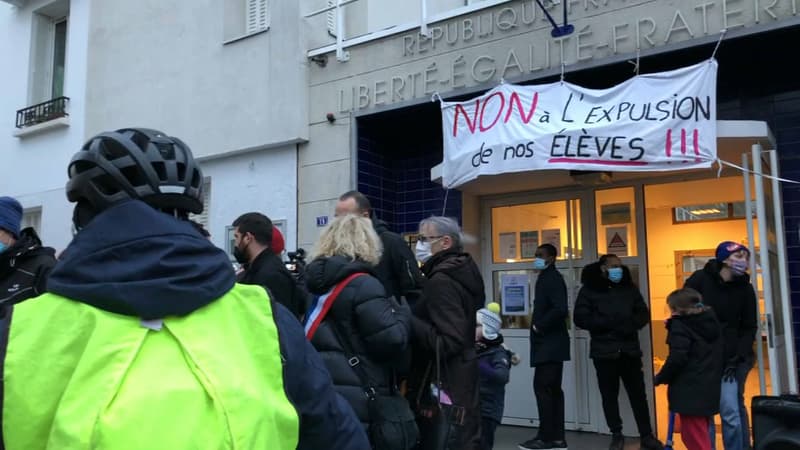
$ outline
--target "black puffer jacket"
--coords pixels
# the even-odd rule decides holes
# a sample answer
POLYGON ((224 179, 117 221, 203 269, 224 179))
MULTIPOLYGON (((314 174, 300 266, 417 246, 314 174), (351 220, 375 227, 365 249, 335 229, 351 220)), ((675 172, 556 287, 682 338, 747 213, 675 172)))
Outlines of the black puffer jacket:
POLYGON ((600 263, 593 263, 583 269, 581 277, 582 287, 579 292, 574 309, 574 321, 577 326, 587 330, 591 333, 590 357, 602 359, 617 358, 622 355, 632 357, 641 357, 642 353, 639 340, 638 331, 649 323, 649 311, 642 295, 637 286, 632 281, 629 269, 623 266, 623 279, 618 283, 613 283, 603 274, 600 263))
POLYGON ((420 295, 424 279, 421 274, 415 257, 405 240, 398 234, 390 231, 386 223, 377 219, 373 219, 374 228, 381 240, 383 248, 382 257, 376 269, 376 274, 383 284, 388 295, 397 298, 404 297, 412 304, 416 302, 420 295))
POLYGON ((476 313, 485 303, 484 283, 480 271, 470 255, 453 250, 446 250, 433 255, 421 268, 427 278, 421 299, 414 307, 413 328, 414 351, 410 384, 412 389, 417 392, 427 386, 431 379, 424 380, 424 371, 434 359, 437 339, 440 343, 440 352, 442 360, 442 382, 445 390, 451 397, 454 404, 465 408, 465 422, 451 448, 461 450, 477 450, 480 443, 479 425, 480 421, 480 404, 477 354, 475 348, 476 313))
POLYGON ((723 363, 721 328, 713 312, 709 309, 699 314, 674 316, 667 321, 669 353, 668 358, 655 378, 655 384, 669 384, 668 397, 670 410, 677 413, 693 416, 710 416, 719 413, 721 384, 720 379, 722 375, 723 363))
POLYGON ((493 341, 481 340, 475 344, 479 359, 480 393, 481 417, 490 418, 498 423, 502 421, 504 410, 506 385, 510 381, 511 352, 503 346, 503 336, 499 337, 493 341))
POLYGON ((339 282, 356 272, 365 272, 369 276, 361 276, 351 280, 341 292, 311 340, 312 344, 320 354, 331 376, 337 391, 350 403, 359 419, 367 427, 369 420, 367 398, 361 381, 357 373, 348 363, 349 357, 337 338, 333 322, 338 324, 338 333, 350 341, 350 346, 357 354, 372 386, 380 393, 388 394, 394 383, 391 365, 392 359, 408 347, 410 336, 410 309, 385 294, 383 286, 375 276, 371 265, 343 257, 336 256, 328 258, 317 258, 306 267, 306 279, 308 290, 314 295, 326 294, 339 282))
POLYGON ((753 346, 757 329, 757 304, 755 292, 748 275, 735 276, 729 283, 722 280, 720 273, 723 265, 715 260, 710 260, 702 270, 697 271, 686 281, 685 286, 695 289, 702 295, 704 304, 712 308, 723 328, 724 352, 726 362, 736 358, 745 363, 753 363, 753 346))
POLYGON ((0 254, 0 307, 15 304, 27 299, 40 295, 45 291, 47 276, 56 262, 54 249, 47 247, 43 247, 41 241, 32 227, 21 230, 20 236, 15 244, 0 254))

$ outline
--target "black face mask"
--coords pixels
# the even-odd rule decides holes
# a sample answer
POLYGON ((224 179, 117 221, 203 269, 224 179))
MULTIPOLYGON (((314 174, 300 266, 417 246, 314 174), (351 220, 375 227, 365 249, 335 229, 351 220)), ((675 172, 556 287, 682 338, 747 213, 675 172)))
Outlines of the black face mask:
POLYGON ((235 246, 233 250, 233 255, 236 261, 240 264, 246 264, 250 261, 248 259, 245 251, 237 246, 235 246))

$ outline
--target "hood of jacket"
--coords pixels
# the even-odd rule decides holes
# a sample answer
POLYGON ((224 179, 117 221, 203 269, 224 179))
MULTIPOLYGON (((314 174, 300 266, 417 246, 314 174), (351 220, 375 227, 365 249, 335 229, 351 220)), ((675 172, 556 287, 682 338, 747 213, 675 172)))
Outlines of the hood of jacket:
POLYGON ((55 258, 55 250, 49 247, 43 247, 40 239, 34 229, 29 227, 21 230, 19 237, 14 244, 5 251, 0 254, 0 279, 13 271, 18 262, 25 259, 43 255, 55 258))
POLYGON ((703 339, 707 342, 712 342, 721 337, 721 327, 715 315, 710 309, 706 308, 703 312, 696 314, 679 315, 671 317, 667 323, 667 330, 673 326, 673 321, 679 321, 684 325, 691 329, 703 339))
POLYGON ((628 266, 622 266, 623 274, 622 280, 618 283, 611 282, 606 276, 602 270, 602 265, 598 262, 594 262, 584 267, 581 273, 581 283, 590 289, 596 291, 604 291, 615 287, 625 287, 634 285, 628 266))
POLYGON ((321 295, 329 291, 337 283, 343 280, 353 273, 362 272, 375 276, 374 267, 368 263, 359 260, 355 260, 342 256, 333 256, 331 257, 320 257, 315 259, 308 264, 305 269, 306 284, 310 293, 317 295, 321 295))
POLYGON ((704 273, 723 284, 745 285, 750 283, 750 275, 746 273, 742 275, 735 275, 731 281, 726 283, 722 278, 720 272, 724 265, 715 259, 710 259, 703 268, 704 273))
POLYGON ((460 252, 453 250, 446 250, 433 255, 422 267, 422 272, 430 279, 437 273, 441 273, 446 275, 461 285, 472 295, 483 298, 484 292, 483 278, 477 266, 469 254, 460 252))
POLYGON ((180 221, 139 201, 126 201, 112 207, 98 215, 74 238, 51 273, 48 282, 48 291, 110 312, 149 319, 186 315, 221 297, 231 289, 235 282, 235 274, 227 255, 198 233, 189 222, 180 221))

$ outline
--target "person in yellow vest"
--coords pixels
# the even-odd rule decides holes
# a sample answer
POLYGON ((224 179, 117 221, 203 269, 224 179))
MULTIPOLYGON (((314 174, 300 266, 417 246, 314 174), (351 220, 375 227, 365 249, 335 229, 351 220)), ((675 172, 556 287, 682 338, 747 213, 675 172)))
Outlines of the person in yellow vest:
POLYGON ((370 449, 366 434, 348 404, 334 390, 323 362, 306 340, 301 325, 286 309, 272 301, 262 287, 238 285, 226 254, 201 236, 188 221, 188 213, 201 213, 203 176, 187 145, 152 129, 124 129, 95 135, 71 160, 66 190, 69 201, 76 203, 73 219, 77 234, 51 273, 46 294, 14 306, 0 324, 0 362, 2 366, 2 450, 87 449, 139 450, 370 449))

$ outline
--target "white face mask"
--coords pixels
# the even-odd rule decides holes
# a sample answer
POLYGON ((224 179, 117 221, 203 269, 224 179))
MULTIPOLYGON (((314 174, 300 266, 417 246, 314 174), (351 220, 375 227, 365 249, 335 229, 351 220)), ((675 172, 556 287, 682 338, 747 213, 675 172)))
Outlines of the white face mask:
POLYGON ((431 242, 425 242, 417 241, 415 249, 415 255, 418 261, 425 263, 432 256, 431 251, 431 242))

